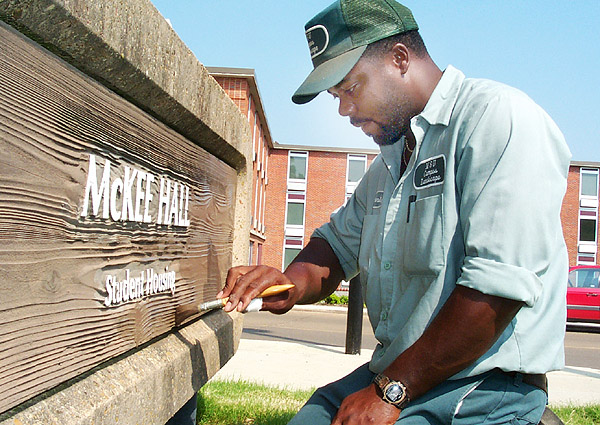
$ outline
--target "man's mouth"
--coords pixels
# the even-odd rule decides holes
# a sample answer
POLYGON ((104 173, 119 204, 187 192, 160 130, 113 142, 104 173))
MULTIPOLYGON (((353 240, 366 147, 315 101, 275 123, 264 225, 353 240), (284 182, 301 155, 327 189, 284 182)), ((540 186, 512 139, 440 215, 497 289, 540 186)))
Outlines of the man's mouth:
POLYGON ((350 118, 350 122, 353 126, 357 127, 361 127, 368 122, 369 122, 369 120, 357 119, 350 118))

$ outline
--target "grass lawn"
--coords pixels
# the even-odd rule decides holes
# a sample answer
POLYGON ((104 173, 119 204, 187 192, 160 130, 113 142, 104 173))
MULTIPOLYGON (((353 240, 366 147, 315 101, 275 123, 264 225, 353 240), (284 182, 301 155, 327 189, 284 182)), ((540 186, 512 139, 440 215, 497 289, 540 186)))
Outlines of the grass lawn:
MULTIPOLYGON (((205 385, 198 394, 198 425, 285 425, 294 415, 311 395, 313 390, 308 391, 283 389, 242 381, 214 381, 205 385)), ((600 405, 589 405, 580 407, 550 406, 566 425, 583 425, 600 424, 600 405)))
POLYGON ((285 425, 295 414, 312 394, 313 390, 309 391, 288 390, 240 381, 231 382, 223 381, 215 381, 207 384, 201 389, 198 395, 198 425, 285 425))

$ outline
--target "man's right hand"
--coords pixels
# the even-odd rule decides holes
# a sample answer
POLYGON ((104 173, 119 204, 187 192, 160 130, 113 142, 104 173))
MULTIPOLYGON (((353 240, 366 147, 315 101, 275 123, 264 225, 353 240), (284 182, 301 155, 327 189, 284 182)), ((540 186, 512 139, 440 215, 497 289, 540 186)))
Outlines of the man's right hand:
MULTIPOLYGON (((228 272, 225 286, 221 292, 217 295, 217 299, 229 296, 229 301, 224 307, 225 312, 229 312, 235 309, 240 312, 245 310, 252 299, 256 298, 261 292, 270 287, 275 285, 290 284, 295 284, 284 273, 272 267, 261 265, 256 266, 240 266, 231 268, 228 272)), ((282 314, 290 310, 298 300, 300 296, 298 288, 294 287, 289 290, 279 294, 263 298, 263 303, 262 310, 266 310, 278 314, 282 314)))
POLYGON ((288 311, 297 303, 303 304, 317 302, 333 292, 343 278, 343 272, 339 262, 332 249, 324 239, 312 238, 307 245, 297 256, 284 273, 275 268, 262 265, 254 266, 242 266, 234 267, 229 270, 224 288, 217 296, 217 298, 229 297, 229 301, 223 309, 227 312, 235 310, 244 311, 252 299, 258 296, 264 290, 274 285, 294 283, 295 287, 280 294, 263 298, 263 309, 278 314, 282 314, 288 311))

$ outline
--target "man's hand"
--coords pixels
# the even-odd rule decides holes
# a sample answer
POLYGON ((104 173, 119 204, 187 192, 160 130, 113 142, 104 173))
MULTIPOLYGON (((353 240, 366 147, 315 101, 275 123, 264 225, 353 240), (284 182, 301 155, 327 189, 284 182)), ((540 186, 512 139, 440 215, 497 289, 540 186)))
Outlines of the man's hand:
POLYGON ((254 266, 238 266, 229 270, 224 289, 217 295, 217 299, 229 296, 229 301, 223 309, 227 312, 236 310, 244 311, 251 300, 258 296, 264 290, 274 285, 288 284, 293 283, 295 287, 278 295, 264 297, 262 310, 266 310, 278 314, 282 314, 288 311, 297 303, 304 304, 317 302, 333 292, 343 278, 343 272, 339 262, 332 249, 325 240, 318 238, 312 238, 305 248, 300 252, 284 273, 275 268, 262 265, 254 266))
MULTIPOLYGON (((239 311, 244 311, 252 299, 256 297, 264 290, 274 285, 288 284, 292 283, 288 277, 280 271, 274 268, 262 265, 257 266, 240 266, 232 268, 228 271, 225 288, 217 295, 217 299, 229 296, 229 301, 224 307, 225 312, 229 312, 235 309, 239 311)), ((291 309, 298 299, 298 288, 293 288, 280 294, 264 298, 262 309, 281 314, 286 312, 291 309)))
POLYGON ((375 424, 380 425, 390 425, 395 423, 398 419, 400 414, 400 410, 392 405, 385 402, 381 398, 377 393, 376 386, 372 384, 367 387, 352 394, 345 398, 331 424, 332 425, 371 425, 375 424))

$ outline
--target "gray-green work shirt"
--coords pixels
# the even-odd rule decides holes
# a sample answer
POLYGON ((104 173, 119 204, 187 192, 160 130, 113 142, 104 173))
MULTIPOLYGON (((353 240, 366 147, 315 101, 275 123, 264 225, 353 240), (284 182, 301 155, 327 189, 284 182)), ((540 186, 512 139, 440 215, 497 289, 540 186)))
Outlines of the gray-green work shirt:
POLYGON ((417 143, 406 172, 400 178, 399 173, 403 142, 383 147, 347 204, 331 216, 330 222, 317 229, 312 236, 326 239, 339 259, 347 279, 360 275, 369 316, 378 344, 370 364, 372 372, 381 372, 419 338, 457 285, 463 285, 486 294, 522 301, 525 305, 490 350, 455 378, 478 374, 497 367, 507 371, 542 373, 563 367, 568 257, 563 237, 560 216, 570 158, 570 152, 560 131, 548 115, 525 94, 500 83, 479 79, 466 79, 459 70, 448 66, 423 111, 410 122, 417 143))

